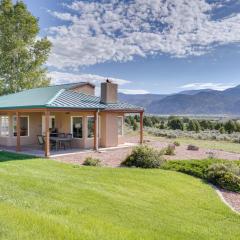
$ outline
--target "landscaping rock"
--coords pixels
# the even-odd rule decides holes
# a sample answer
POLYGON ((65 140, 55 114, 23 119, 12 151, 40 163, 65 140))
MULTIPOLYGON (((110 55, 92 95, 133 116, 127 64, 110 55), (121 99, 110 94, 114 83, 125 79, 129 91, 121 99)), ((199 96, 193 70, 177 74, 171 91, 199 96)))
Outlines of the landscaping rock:
POLYGON ((194 151, 198 151, 199 149, 200 148, 194 145, 188 145, 187 150, 194 151))

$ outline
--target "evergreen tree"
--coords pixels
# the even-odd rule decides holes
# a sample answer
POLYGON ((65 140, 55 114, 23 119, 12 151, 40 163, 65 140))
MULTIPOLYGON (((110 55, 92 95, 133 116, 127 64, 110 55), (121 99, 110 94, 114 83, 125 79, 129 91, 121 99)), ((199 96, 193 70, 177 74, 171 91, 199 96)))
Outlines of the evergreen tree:
POLYGON ((224 127, 226 131, 230 134, 236 131, 236 125, 234 121, 232 120, 230 120, 226 122, 224 127))
POLYGON ((179 129, 180 130, 184 130, 184 125, 182 121, 182 120, 177 117, 171 117, 169 121, 168 119, 168 127, 171 129, 175 130, 179 129))

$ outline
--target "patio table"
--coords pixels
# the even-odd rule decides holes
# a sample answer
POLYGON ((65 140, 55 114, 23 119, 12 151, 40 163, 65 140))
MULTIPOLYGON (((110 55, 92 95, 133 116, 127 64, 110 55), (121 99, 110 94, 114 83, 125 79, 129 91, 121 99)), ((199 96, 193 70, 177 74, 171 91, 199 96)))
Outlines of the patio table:
MULTIPOLYGON (((52 141, 56 143, 56 152, 58 150, 58 146, 61 146, 62 143, 66 143, 70 143, 71 145, 72 139, 70 138, 56 137, 50 137, 50 141, 52 141)), ((65 144, 64 144, 64 148, 65 148, 65 144)))

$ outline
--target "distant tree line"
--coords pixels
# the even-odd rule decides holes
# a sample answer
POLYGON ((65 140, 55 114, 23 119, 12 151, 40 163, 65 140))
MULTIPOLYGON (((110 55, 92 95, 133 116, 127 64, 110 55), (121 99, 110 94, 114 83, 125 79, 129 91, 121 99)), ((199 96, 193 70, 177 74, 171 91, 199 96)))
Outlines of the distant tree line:
MULTIPOLYGON (((194 119, 186 117, 183 117, 171 116, 167 118, 166 117, 154 116, 144 116, 143 121, 144 127, 152 127, 160 129, 182 130, 198 132, 206 130, 217 130, 221 133, 227 133, 240 132, 240 122, 236 120, 221 121, 219 120, 194 119)), ((125 120, 126 124, 131 127, 134 131, 138 130, 139 126, 140 119, 139 115, 130 115, 125 118, 125 120)))

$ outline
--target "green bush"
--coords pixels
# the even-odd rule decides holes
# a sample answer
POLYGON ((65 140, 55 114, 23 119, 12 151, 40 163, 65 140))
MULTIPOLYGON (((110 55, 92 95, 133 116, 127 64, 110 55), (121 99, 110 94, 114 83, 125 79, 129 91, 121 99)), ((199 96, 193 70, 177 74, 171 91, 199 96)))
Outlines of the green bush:
POLYGON ((175 145, 173 144, 169 144, 165 149, 164 153, 165 152, 164 154, 167 155, 175 155, 175 145))
POLYGON ((180 146, 180 142, 176 141, 175 140, 173 144, 176 146, 180 146))
POLYGON ((240 192, 240 178, 239 173, 240 169, 237 165, 233 164, 226 164, 220 163, 222 164, 213 164, 207 169, 206 176, 208 181, 224 189, 230 190, 231 191, 240 192))
POLYGON ((219 160, 217 159, 207 159, 205 160, 184 160, 168 161, 161 166, 162 169, 169 170, 177 171, 191 175, 208 181, 216 185, 225 189, 233 191, 238 192, 240 191, 240 161, 219 160))
POLYGON ((100 166, 101 164, 101 160, 100 160, 96 158, 88 157, 84 160, 83 165, 88 166, 100 166))
POLYGON ((149 168, 159 168, 165 161, 165 160, 162 155, 161 152, 153 148, 146 145, 142 145, 134 148, 131 154, 127 157, 125 161, 123 161, 121 165, 124 166, 130 167, 149 168))

